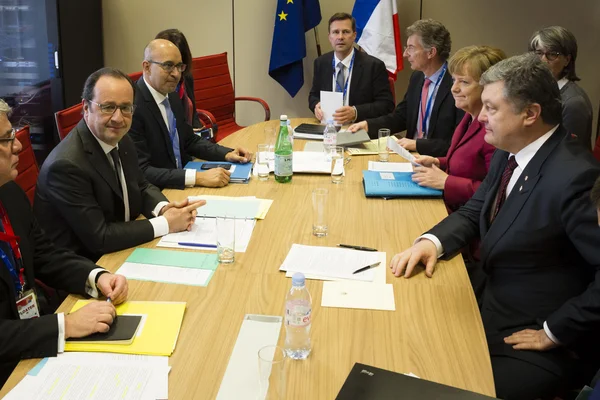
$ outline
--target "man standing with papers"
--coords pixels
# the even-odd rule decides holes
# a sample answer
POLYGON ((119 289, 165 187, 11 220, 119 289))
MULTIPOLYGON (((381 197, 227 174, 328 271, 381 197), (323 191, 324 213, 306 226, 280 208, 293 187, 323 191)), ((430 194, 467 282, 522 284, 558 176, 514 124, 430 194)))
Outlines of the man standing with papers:
POLYGON ((0 344, 0 386, 2 386, 18 362, 22 359, 54 356, 63 351, 66 339, 72 337, 83 337, 98 332, 107 332, 115 315, 114 305, 126 301, 128 290, 127 280, 123 276, 114 275, 92 263, 87 259, 54 245, 41 229, 31 211, 27 196, 14 181, 17 175, 18 155, 22 148, 7 117, 10 107, 0 99, 0 344), (112 303, 104 301, 94 302, 68 315, 52 313, 47 300, 36 284, 36 278, 55 288, 72 293, 97 297, 101 294, 110 298, 112 303))
POLYGON ((95 261, 105 254, 136 246, 168 233, 189 230, 195 219, 197 208, 205 202, 169 202, 159 190, 145 179, 139 167, 135 148, 131 139, 126 135, 130 127, 134 110, 134 86, 128 76, 116 69, 103 68, 93 73, 86 81, 83 92, 83 119, 51 153, 42 166, 38 180, 34 210, 40 224, 57 246, 66 248, 95 261), (149 219, 135 220, 141 213, 149 219))
POLYGON ((381 60, 354 49, 354 42, 356 38, 356 21, 349 13, 336 13, 329 19, 329 40, 335 51, 323 55, 315 60, 313 84, 309 96, 309 107, 317 119, 323 120, 323 112, 321 104, 320 91, 342 92, 342 106, 333 112, 333 118, 336 124, 343 125, 385 115, 393 110, 394 106, 385 65, 381 60))

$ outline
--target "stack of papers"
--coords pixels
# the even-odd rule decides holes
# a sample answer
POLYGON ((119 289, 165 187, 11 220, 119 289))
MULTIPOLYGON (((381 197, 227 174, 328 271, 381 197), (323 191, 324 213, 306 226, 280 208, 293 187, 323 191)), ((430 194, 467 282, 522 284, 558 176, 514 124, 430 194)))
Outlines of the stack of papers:
POLYGON ((200 196, 188 196, 189 201, 205 200, 206 204, 197 209, 197 215, 201 217, 218 217, 216 216, 255 219, 264 219, 274 200, 264 199, 258 199, 254 196, 233 197, 227 196, 222 196, 202 195, 200 196))
POLYGON ((143 248, 137 248, 126 260, 116 273, 123 275, 129 279, 137 280, 179 284, 198 286, 206 286, 212 277, 218 265, 217 254, 212 254, 151 249, 143 248))
MULTIPOLYGON (((207 251, 216 251, 217 245, 216 218, 211 218, 197 217, 195 222, 192 226, 192 230, 183 232, 173 233, 163 236, 157 245, 159 247, 182 248, 207 251)), ((236 219, 235 224, 235 252, 245 252, 249 244, 256 221, 253 219, 236 219)))
POLYGON ((127 400, 148 399, 168 399, 168 376, 170 369, 168 365, 168 357, 150 356, 142 356, 101 353, 65 353, 51 358, 45 358, 35 367, 26 376, 5 398, 9 400, 26 399, 54 399, 73 400, 88 399, 92 400, 121 399, 127 400))
POLYGON ((368 171, 395 172, 413 172, 413 165, 409 162, 398 163, 388 162, 384 162, 368 161, 368 171))
MULTIPOLYGON (((354 147, 350 147, 345 150, 352 155, 374 155, 379 154, 379 144, 380 140, 382 141, 386 141, 386 138, 376 139, 363 143, 361 145, 354 147)), ((395 141, 397 139, 393 138, 391 139, 395 141)), ((388 152, 392 152, 390 149, 388 152)))
MULTIPOLYGON (((129 301, 116 306, 117 315, 143 315, 141 325, 136 334, 134 341, 130 345, 98 344, 69 342, 65 343, 65 352, 101 352, 131 354, 163 356, 169 356, 173 353, 177 340, 186 306, 186 302, 129 301)), ((98 300, 78 300, 71 310, 72 313, 89 303, 98 300)))

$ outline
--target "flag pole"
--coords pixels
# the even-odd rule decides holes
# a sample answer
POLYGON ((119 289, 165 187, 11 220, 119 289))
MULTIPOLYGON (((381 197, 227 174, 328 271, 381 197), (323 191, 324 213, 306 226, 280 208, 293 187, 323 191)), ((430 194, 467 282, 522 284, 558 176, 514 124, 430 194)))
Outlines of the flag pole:
POLYGON ((321 47, 318 35, 317 27, 316 26, 312 29, 314 30, 314 34, 316 43, 317 53, 318 56, 321 56, 321 47))

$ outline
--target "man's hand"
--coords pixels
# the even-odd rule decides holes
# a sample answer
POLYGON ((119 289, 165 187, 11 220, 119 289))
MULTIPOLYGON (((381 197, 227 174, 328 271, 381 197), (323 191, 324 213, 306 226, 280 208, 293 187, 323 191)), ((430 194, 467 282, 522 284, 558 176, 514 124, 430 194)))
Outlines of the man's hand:
POLYGON ((425 167, 415 167, 414 172, 412 176, 412 180, 420 186, 422 186, 440 190, 444 189, 448 174, 443 171, 434 164, 431 168, 425 167))
POLYGON ((169 233, 180 232, 186 230, 190 231, 193 224, 194 224, 197 213, 197 208, 206 204, 206 200, 199 200, 192 202, 187 201, 179 203, 180 207, 170 207, 163 215, 167 220, 169 227, 169 233))
POLYGON ((435 166, 440 167, 440 163, 438 158, 433 157, 424 155, 418 155, 420 156, 415 156, 415 161, 416 163, 425 167, 430 167, 433 165, 437 165, 435 166))
POLYGON ((504 337, 504 342, 512 346, 516 350, 548 351, 559 346, 551 340, 543 329, 538 330, 526 329, 515 333, 505 338, 504 337))
MULTIPOLYGON (((72 338, 78 338, 88 336, 94 333, 108 331, 116 315, 116 311, 112 303, 104 301, 96 301, 86 305, 74 312, 64 316, 65 324, 65 339, 72 338)), ((102 274, 101 278, 110 274, 102 274)))
POLYGON ((196 172, 196 178, 195 185, 199 186, 216 188, 225 186, 229 183, 231 172, 222 168, 214 168, 204 172, 196 172))
POLYGON ((361 129, 363 129, 368 132, 368 124, 366 120, 351 125, 348 127, 348 131, 355 133, 361 129))
POLYGON ((243 148, 239 147, 225 155, 225 160, 229 162, 238 163, 247 163, 251 161, 252 157, 252 153, 247 150, 243 148))
POLYGON ((416 151, 416 140, 405 138, 401 138, 398 142, 398 144, 407 150, 412 151, 416 151))
POLYGON ((427 277, 432 277, 437 260, 437 249, 435 245, 432 241, 426 239, 422 239, 410 248, 394 256, 391 261, 390 266, 393 274, 397 277, 404 273, 404 278, 410 278, 415 266, 420 262, 426 265, 425 273, 427 277))
POLYGON ((345 125, 352 122, 356 117, 355 111, 354 107, 348 106, 344 106, 334 111, 333 118, 336 123, 343 125, 345 125))
POLYGON ((314 113, 316 118, 320 121, 322 121, 323 117, 323 113, 322 111, 320 102, 315 106, 314 113))
POLYGON ((128 284, 127 280, 124 276, 110 273, 103 273, 98 278, 96 286, 105 297, 110 298, 113 304, 117 305, 125 301, 128 295, 128 284))

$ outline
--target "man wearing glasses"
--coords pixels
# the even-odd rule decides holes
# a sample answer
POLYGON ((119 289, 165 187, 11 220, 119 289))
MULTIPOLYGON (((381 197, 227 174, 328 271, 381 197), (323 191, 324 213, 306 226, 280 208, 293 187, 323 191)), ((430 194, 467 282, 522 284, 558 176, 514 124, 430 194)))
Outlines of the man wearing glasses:
POLYGON ((168 233, 190 229, 195 219, 196 209, 203 203, 170 203, 158 189, 147 181, 140 169, 134 144, 127 134, 134 112, 134 85, 127 75, 116 69, 104 68, 93 73, 86 81, 83 92, 83 118, 64 140, 52 151, 42 166, 37 184, 34 211, 42 227, 56 244, 95 261, 105 254, 136 246, 168 233), (149 219, 136 220, 141 213, 149 219))
POLYGON ((229 183, 230 172, 222 168, 216 168, 203 172, 182 168, 195 157, 210 161, 224 161, 246 163, 251 160, 251 153, 242 148, 231 149, 207 141, 194 134, 192 126, 186 123, 184 111, 180 100, 175 92, 178 83, 187 66, 183 64, 180 52, 172 42, 162 39, 155 39, 148 44, 144 52, 143 75, 137 82, 137 92, 135 98, 136 111, 134 115, 130 134, 136 145, 140 166, 149 182, 161 188, 172 188, 181 189, 194 186, 215 187, 223 187, 229 183))

